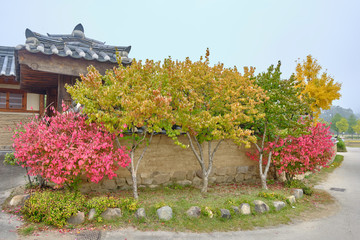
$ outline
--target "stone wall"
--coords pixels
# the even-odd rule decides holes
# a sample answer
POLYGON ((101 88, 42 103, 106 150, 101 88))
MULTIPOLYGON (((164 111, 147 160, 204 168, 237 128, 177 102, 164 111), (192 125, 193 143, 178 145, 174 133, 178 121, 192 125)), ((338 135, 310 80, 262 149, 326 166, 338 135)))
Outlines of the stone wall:
MULTIPOLYGON (((177 183, 181 185, 189 185, 200 186, 202 182, 201 168, 190 148, 184 149, 174 144, 173 140, 164 135, 155 135, 140 165, 137 178, 139 187, 148 187, 152 188, 163 185, 167 185, 173 183, 177 183)), ((209 183, 231 183, 259 179, 258 173, 257 162, 250 160, 244 152, 252 150, 240 147, 229 140, 223 142, 216 153, 212 173, 209 178, 209 183)), ((83 191, 91 190, 100 191, 104 191, 120 189, 130 189, 132 185, 130 173, 127 169, 120 169, 117 177, 111 180, 105 179, 99 184, 84 183, 82 186, 83 191)), ((181 136, 179 140, 185 144, 189 144, 185 136, 181 136)), ((204 152, 208 152, 204 144, 204 152)))
POLYGON ((32 113, 26 114, 28 113, 10 113, 0 112, 0 148, 7 148, 7 146, 12 146, 12 133, 9 129, 10 126, 12 128, 16 126, 16 123, 27 121, 26 120, 30 117, 34 115, 32 113))

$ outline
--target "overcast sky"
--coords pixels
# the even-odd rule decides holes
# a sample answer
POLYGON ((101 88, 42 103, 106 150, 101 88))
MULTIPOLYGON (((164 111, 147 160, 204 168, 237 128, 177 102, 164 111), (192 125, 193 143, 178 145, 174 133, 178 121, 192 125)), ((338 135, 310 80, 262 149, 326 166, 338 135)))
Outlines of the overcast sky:
POLYGON ((132 46, 129 58, 162 60, 166 57, 182 60, 189 56, 192 60, 198 60, 200 56, 205 54, 206 48, 210 48, 210 58, 212 63, 222 62, 229 67, 255 66, 258 73, 265 71, 269 65, 274 64, 281 59, 283 77, 289 77, 295 70, 296 60, 305 58, 310 53, 336 81, 342 83, 342 98, 333 104, 352 109, 360 114, 359 92, 360 88, 358 71, 360 67, 360 1, 352 0, 333 1, 329 0, 320 1, 314 0, 255 0, 251 1, 233 0, 150 0, 88 1, 71 0, 54 1, 48 0, 38 1, 0 0, 1 18, 0 46, 14 46, 25 43, 25 28, 42 34, 51 33, 71 33, 76 24, 83 23, 86 36, 116 46, 132 46))

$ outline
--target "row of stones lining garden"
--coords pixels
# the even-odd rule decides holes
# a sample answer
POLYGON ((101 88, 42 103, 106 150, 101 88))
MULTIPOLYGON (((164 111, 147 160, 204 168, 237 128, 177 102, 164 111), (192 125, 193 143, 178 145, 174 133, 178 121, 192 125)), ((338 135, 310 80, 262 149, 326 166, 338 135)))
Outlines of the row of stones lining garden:
MULTIPOLYGON (((292 205, 296 203, 296 199, 299 199, 303 197, 303 189, 292 189, 292 194, 286 198, 286 202, 282 201, 273 201, 272 203, 275 209, 275 211, 279 211, 286 206, 286 204, 292 205)), ((105 220, 115 220, 118 218, 122 217, 122 212, 120 208, 107 208, 100 216, 105 220)), ((170 221, 173 217, 173 212, 171 207, 167 206, 164 206, 157 209, 157 213, 159 220, 164 221, 170 221)), ((29 193, 24 195, 17 195, 13 197, 9 203, 10 207, 22 206, 25 202, 30 197, 29 193)), ((232 206, 232 209, 235 214, 250 215, 251 213, 251 206, 247 203, 243 203, 238 206, 232 206)), ((264 202, 260 200, 253 200, 254 207, 254 211, 258 213, 264 213, 270 211, 270 207, 264 202)), ((70 217, 66 222, 73 225, 82 224, 85 220, 85 212, 78 212, 77 214, 70 217)), ((187 216, 196 218, 200 217, 202 211, 200 207, 196 206, 191 206, 186 212, 187 216)), ((231 219, 231 213, 229 209, 220 209, 220 217, 226 219, 231 219)), ((135 213, 136 218, 146 218, 146 212, 144 208, 138 208, 135 213)), ((93 208, 89 210, 88 219, 89 221, 93 220, 96 214, 96 210, 93 208)), ((208 217, 212 218, 214 214, 211 209, 205 207, 204 211, 208 217)))
MULTIPOLYGON (((189 186, 191 185, 196 187, 201 186, 203 177, 201 169, 196 171, 176 171, 171 175, 167 173, 161 173, 157 171, 150 173, 140 173, 137 178, 137 182, 140 188, 148 187, 152 189, 161 186, 165 186, 172 183, 178 184, 182 186, 189 186)), ((209 174, 209 184, 236 183, 247 181, 257 180, 259 176, 256 166, 241 166, 237 167, 222 167, 216 168, 209 174)), ((85 183, 81 183, 80 190, 83 192, 93 191, 122 190, 127 190, 131 189, 133 184, 131 176, 123 177, 118 176, 111 180, 106 179, 102 181, 101 184, 85 183)), ((270 178, 273 173, 273 169, 269 172, 270 178)))

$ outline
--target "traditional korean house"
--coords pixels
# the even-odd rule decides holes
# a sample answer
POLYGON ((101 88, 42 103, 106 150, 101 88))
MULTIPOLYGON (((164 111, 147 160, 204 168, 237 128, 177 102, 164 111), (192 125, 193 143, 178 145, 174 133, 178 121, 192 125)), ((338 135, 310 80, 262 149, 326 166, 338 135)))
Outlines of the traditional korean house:
POLYGON ((20 83, 16 80, 15 63, 15 47, 10 47, 0 46, 0 150, 9 148, 11 144, 11 139, 12 133, 7 129, 10 127, 14 127, 16 122, 24 121, 25 120, 32 115, 37 114, 41 114, 41 109, 43 109, 43 95, 31 93, 24 90, 20 89, 20 83))
POLYGON ((103 74, 106 70, 118 65, 116 55, 117 51, 124 66, 131 64, 131 59, 127 57, 132 46, 109 46, 102 42, 86 37, 84 33, 84 27, 79 23, 74 29, 71 34, 51 34, 43 35, 27 29, 25 33, 26 41, 24 45, 17 46, 15 52, 16 59, 15 63, 16 69, 16 77, 20 84, 20 88, 26 92, 46 95, 46 101, 45 106, 53 105, 56 109, 60 109, 63 100, 66 104, 71 104, 71 98, 64 87, 65 83, 74 84, 76 79, 78 79, 80 74, 86 74, 88 66, 92 65, 103 74))
POLYGON ((63 100, 66 104, 71 104, 71 98, 64 87, 66 83, 73 84, 78 79, 80 74, 86 74, 88 66, 92 65, 103 74, 106 70, 118 65, 116 53, 121 57, 121 63, 125 66, 131 64, 131 59, 127 57, 132 46, 113 46, 107 45, 103 42, 86 37, 84 33, 84 27, 79 23, 74 29, 71 34, 47 34, 45 35, 26 29, 25 34, 26 39, 25 44, 14 47, 0 47, 0 148, 11 145, 11 132, 7 131, 8 126, 14 126, 14 123, 21 121, 32 114, 43 114, 47 107, 52 106, 61 111, 61 105, 63 100))

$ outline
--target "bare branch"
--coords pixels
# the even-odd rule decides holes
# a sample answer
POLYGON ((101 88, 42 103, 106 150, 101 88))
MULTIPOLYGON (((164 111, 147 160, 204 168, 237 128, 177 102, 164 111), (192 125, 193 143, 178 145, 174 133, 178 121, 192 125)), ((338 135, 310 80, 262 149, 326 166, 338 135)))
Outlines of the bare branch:
POLYGON ((189 133, 188 132, 186 133, 190 143, 191 148, 198 161, 203 168, 203 162, 199 155, 196 151, 195 146, 194 148, 193 142, 189 133))
MULTIPOLYGON (((145 153, 149 144, 151 143, 152 138, 154 134, 153 131, 150 136, 148 144, 146 144, 144 148, 140 157, 139 158, 135 168, 135 174, 137 171, 141 160, 142 160, 145 153)), ((144 135, 146 135, 145 133, 144 135)))

